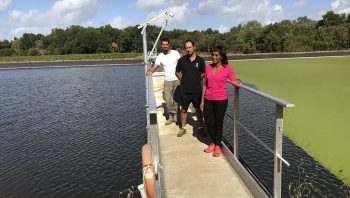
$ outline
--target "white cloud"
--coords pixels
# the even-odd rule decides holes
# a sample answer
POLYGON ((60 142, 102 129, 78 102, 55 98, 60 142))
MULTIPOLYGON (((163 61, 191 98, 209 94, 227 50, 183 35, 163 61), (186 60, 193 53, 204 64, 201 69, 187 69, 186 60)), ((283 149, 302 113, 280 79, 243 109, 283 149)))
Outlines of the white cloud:
POLYGON ((206 1, 202 1, 198 4, 197 11, 198 13, 204 15, 209 14, 210 12, 213 8, 217 8, 218 6, 218 5, 222 4, 222 0, 215 0, 217 1, 209 0, 204 0, 206 1))
POLYGON ((14 21, 22 23, 24 23, 28 24, 29 21, 34 20, 35 20, 34 16, 35 17, 39 15, 39 14, 38 10, 29 10, 29 11, 25 13, 15 10, 14 9, 10 15, 14 21))
POLYGON ((71 26, 69 25, 81 24, 92 18, 97 14, 98 8, 97 0, 57 0, 49 11, 41 12, 37 10, 30 10, 26 12, 22 12, 15 10, 12 11, 10 15, 11 27, 11 32, 16 36, 21 36, 24 32, 33 33, 41 33, 45 34, 50 32, 51 29, 57 27, 61 28, 71 26))
POLYGON ((236 21, 242 23, 252 20, 256 20, 258 19, 261 23, 266 24, 267 24, 272 21, 278 21, 282 19, 281 16, 282 18, 283 9, 281 5, 276 4, 272 5, 270 4, 270 0, 247 0, 243 2, 244 1, 236 0, 228 0, 227 4, 223 8, 223 14, 224 14, 231 17, 236 21))
POLYGON ((225 33, 230 31, 230 28, 226 26, 222 25, 220 25, 220 28, 219 26, 218 31, 221 33, 225 33))
POLYGON ((292 5, 292 7, 299 7, 303 6, 307 4, 307 0, 295 0, 292 5))
POLYGON ((37 10, 30 10, 24 13, 16 10, 12 11, 11 16, 12 20, 22 23, 22 25, 27 26, 46 26, 49 24, 60 27, 69 25, 74 24, 78 24, 90 18, 94 17, 97 12, 97 4, 96 0, 58 0, 53 6, 51 10, 41 13, 37 10))
POLYGON ((7 9, 7 7, 11 4, 12 0, 0 0, 0 11, 2 11, 6 9, 7 9))
POLYGON ((158 7, 164 4, 165 0, 139 0, 136 2, 136 6, 139 8, 144 9, 151 9, 157 7, 158 7))
POLYGON ((20 20, 22 13, 22 12, 15 10, 13 10, 10 15, 10 17, 16 20, 20 20))
POLYGON ((81 22, 96 15, 98 6, 97 4, 97 0, 60 0, 55 3, 52 9, 52 13, 54 17, 60 20, 62 24, 80 23, 81 22))
POLYGON ((331 4, 332 10, 337 13, 350 13, 350 1, 348 0, 333 0, 331 4))
POLYGON ((282 6, 278 5, 274 5, 273 8, 274 6, 273 11, 276 12, 282 11, 282 6))
POLYGON ((170 2, 170 4, 176 6, 180 6, 186 3, 189 3, 191 1, 189 0, 171 0, 166 2, 170 2))
POLYGON ((155 8, 171 6, 180 6, 184 4, 189 2, 191 0, 137 0, 136 5, 138 8, 142 9, 146 9, 150 10, 155 8))
POLYGON ((117 17, 115 17, 110 24, 111 24, 111 26, 115 28, 122 29, 129 26, 133 24, 131 21, 129 21, 126 19, 119 16, 117 17))
POLYGON ((11 30, 11 34, 19 37, 19 36, 24 34, 25 33, 43 34, 47 34, 51 31, 45 27, 18 27, 16 28, 11 30))

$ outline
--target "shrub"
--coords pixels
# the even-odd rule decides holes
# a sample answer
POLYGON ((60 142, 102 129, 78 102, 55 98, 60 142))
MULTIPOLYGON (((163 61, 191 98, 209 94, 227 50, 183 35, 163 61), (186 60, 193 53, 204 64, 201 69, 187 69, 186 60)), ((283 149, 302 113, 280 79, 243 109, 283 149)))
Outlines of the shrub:
POLYGON ((28 55, 32 56, 36 56, 40 55, 40 53, 38 49, 34 48, 29 48, 28 51, 28 55))
POLYGON ((7 48, 5 49, 0 49, 0 56, 11 56, 16 54, 15 50, 11 48, 7 48))

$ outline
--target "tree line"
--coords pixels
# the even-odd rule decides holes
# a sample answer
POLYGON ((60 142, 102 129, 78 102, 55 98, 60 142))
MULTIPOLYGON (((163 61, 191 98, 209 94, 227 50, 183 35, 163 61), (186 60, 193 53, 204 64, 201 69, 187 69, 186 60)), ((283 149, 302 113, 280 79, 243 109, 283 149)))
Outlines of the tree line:
MULTIPOLYGON (((204 52, 209 52, 211 47, 217 45, 222 45, 231 53, 242 53, 246 54, 253 53, 299 52, 344 50, 350 49, 350 14, 337 14, 332 11, 328 11, 320 20, 312 20, 304 16, 294 20, 285 20, 263 26, 263 25, 256 21, 251 21, 231 28, 229 32, 221 33, 210 28, 203 31, 190 31, 178 29, 163 32, 163 36, 167 37, 171 40, 171 44, 174 49, 183 50, 183 42, 188 39, 192 39, 196 42, 197 50, 204 52)), ((124 29, 120 29, 114 28, 108 25, 97 28, 73 25, 65 29, 55 28, 47 35, 28 33, 23 34, 20 38, 14 38, 14 40, 4 40, 0 41, 0 56, 29 55, 35 56, 42 55, 79 54, 142 52, 142 37, 137 26, 131 26, 124 29)), ((151 48, 158 35, 160 28, 155 26, 148 26, 147 33, 148 47, 151 48)))

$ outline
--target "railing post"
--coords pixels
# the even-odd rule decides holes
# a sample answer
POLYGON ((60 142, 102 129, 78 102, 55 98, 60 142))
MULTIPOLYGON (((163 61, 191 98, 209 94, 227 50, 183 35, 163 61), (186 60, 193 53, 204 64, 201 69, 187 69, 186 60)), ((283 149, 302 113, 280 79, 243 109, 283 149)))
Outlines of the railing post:
POLYGON ((234 154, 236 157, 237 159, 239 156, 239 123, 238 125, 239 119, 239 87, 235 86, 234 89, 234 143, 233 141, 234 154))
MULTIPOLYGON (((143 28, 141 32, 143 39, 143 43, 144 61, 144 73, 146 74, 148 68, 148 63, 147 56, 148 58, 147 51, 147 32, 146 34, 147 23, 143 28)), ((149 92, 148 94, 149 85, 148 78, 150 78, 146 75, 145 76, 145 81, 146 99, 146 104, 145 106, 146 110, 147 128, 147 130, 150 126, 149 106, 149 92)))
POLYGON ((281 197, 281 193, 282 167, 282 162, 280 158, 278 158, 278 155, 282 157, 282 153, 283 123, 283 106, 276 104, 276 128, 275 141, 274 160, 274 188, 273 195, 275 198, 279 198, 281 197))

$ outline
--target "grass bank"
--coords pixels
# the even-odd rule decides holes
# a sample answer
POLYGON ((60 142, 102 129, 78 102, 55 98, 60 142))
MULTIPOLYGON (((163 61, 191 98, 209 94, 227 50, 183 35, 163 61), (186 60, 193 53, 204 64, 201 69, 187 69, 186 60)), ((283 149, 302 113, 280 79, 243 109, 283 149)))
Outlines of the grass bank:
POLYGON ((285 134, 304 150, 350 186, 350 156, 348 152, 350 149, 350 80, 349 76, 350 72, 350 56, 346 57, 299 58, 285 59, 247 60, 231 61, 238 77, 244 81, 255 84, 261 90, 290 102, 296 104, 296 107, 286 110, 285 117, 285 134))
POLYGON ((44 62, 65 61, 89 61, 108 60, 112 60, 133 59, 141 59, 143 54, 139 53, 106 53, 104 54, 77 54, 57 55, 53 55, 31 56, 10 56, 0 57, 0 64, 3 63, 19 63, 38 62, 44 62))

